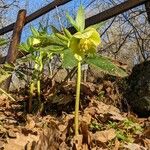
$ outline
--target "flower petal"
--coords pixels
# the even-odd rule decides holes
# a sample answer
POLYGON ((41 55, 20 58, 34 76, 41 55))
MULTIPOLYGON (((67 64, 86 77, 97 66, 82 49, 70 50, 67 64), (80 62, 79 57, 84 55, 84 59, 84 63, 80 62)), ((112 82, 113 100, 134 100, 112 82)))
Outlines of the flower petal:
POLYGON ((97 48, 95 44, 91 44, 89 50, 88 48, 87 54, 92 54, 96 53, 96 48, 97 48))
POLYGON ((72 37, 70 41, 70 43, 69 48, 73 50, 74 51, 76 51, 78 48, 78 44, 79 46, 80 39, 78 39, 74 37, 72 37))
POLYGON ((93 28, 93 33, 90 37, 89 39, 96 45, 94 46, 98 46, 101 42, 101 40, 98 32, 93 28))

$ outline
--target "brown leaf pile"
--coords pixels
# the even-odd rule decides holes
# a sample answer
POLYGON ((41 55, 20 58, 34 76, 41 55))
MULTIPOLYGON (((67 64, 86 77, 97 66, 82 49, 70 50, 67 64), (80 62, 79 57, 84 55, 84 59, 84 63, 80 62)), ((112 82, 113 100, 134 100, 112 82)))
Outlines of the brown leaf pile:
MULTIPOLYGON (((47 91, 47 93, 43 93, 45 108, 44 116, 30 115, 24 112, 24 108, 21 100, 17 102, 13 102, 9 101, 7 96, 1 95, 0 98, 0 149, 9 150, 78 150, 146 150, 150 149, 150 119, 148 118, 141 119, 134 116, 129 116, 125 113, 119 111, 119 109, 112 105, 116 103, 120 97, 117 89, 114 84, 108 81, 104 81, 101 85, 97 85, 90 83, 82 83, 81 88, 81 99, 79 119, 80 123, 79 134, 78 136, 74 136, 74 115, 75 83, 71 82, 70 84, 64 85, 56 90, 54 88, 47 91), (138 129, 140 125, 144 129, 142 130, 138 129)), ((28 98, 24 95, 25 99, 28 98)))

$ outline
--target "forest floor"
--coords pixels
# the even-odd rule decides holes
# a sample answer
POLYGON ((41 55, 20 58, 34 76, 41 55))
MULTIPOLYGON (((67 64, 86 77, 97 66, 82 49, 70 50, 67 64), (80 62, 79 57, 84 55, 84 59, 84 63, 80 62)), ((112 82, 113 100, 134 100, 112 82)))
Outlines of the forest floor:
MULTIPOLYGON (((18 99, 15 102, 8 99, 8 97, 1 93, 0 100, 0 150, 71 150, 69 149, 77 150, 150 150, 150 118, 139 118, 128 110, 127 112, 123 112, 122 105, 120 102, 121 96, 119 93, 118 89, 113 82, 107 81, 103 81, 103 83, 97 85, 90 83, 82 83, 81 88, 80 118, 79 116, 80 124, 79 135, 74 137, 74 111, 75 89, 75 83, 71 82, 68 83, 59 88, 59 84, 54 88, 48 92, 43 90, 41 98, 44 99, 44 109, 41 115, 34 114, 30 114, 26 113, 26 108, 28 96, 25 93, 26 89, 22 90, 22 92, 15 94, 15 99, 18 99)), ((36 103, 32 106, 36 108, 36 103)), ((36 94, 34 99, 36 102, 36 94)))

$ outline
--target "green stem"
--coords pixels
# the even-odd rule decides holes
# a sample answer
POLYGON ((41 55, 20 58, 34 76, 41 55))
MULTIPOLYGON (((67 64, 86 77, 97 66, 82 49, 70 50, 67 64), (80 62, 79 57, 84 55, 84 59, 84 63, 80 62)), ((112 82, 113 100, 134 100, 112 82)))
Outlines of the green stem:
POLYGON ((78 65, 77 78, 76 94, 75 109, 75 121, 74 119, 75 123, 75 136, 79 135, 78 134, 79 126, 79 107, 80 95, 80 91, 81 77, 81 63, 82 62, 78 61, 78 65))
POLYGON ((42 112, 43 108, 43 104, 41 102, 41 82, 40 81, 43 69, 43 62, 41 58, 39 69, 39 71, 37 83, 37 91, 38 95, 39 107, 39 112, 42 112))
POLYGON ((41 95, 40 90, 41 90, 40 87, 40 79, 38 79, 37 84, 37 91, 39 104, 41 104, 40 93, 41 95))
POLYGON ((49 73, 51 78, 52 78, 53 74, 51 60, 49 63, 49 73))
POLYGON ((12 96, 2 89, 0 87, 0 91, 10 98, 12 101, 16 101, 12 96))
POLYGON ((28 110, 29 108, 29 113, 31 113, 32 109, 32 101, 34 90, 34 81, 31 81, 30 86, 30 94, 29 101, 29 105, 28 110))

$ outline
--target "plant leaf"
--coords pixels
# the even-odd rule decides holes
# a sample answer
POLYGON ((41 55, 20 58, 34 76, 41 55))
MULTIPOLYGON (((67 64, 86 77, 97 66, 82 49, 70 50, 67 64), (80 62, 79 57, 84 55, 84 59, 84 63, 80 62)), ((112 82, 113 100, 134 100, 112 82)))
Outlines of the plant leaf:
MULTIPOLYGON (((53 53, 51 52, 57 53, 62 51, 65 50, 65 47, 61 46, 53 45, 51 45, 44 48, 44 50, 48 52, 53 53)), ((43 50, 42 49, 42 51, 43 51, 43 50)))
POLYGON ((92 57, 86 58, 86 63, 90 64, 90 65, 98 67, 99 69, 105 73, 116 76, 123 77, 127 76, 127 73, 122 69, 115 65, 109 58, 98 55, 97 56, 95 55, 92 57))
POLYGON ((63 30, 65 35, 68 39, 71 39, 72 35, 69 30, 68 31, 65 27, 63 30))
POLYGON ((40 41, 41 41, 40 45, 35 46, 38 47, 38 46, 42 48, 46 48, 44 47, 52 45, 61 46, 67 46, 68 42, 69 41, 65 41, 59 38, 54 34, 51 35, 46 37, 39 37, 40 41))
POLYGON ((79 31, 78 25, 77 25, 75 20, 73 20, 73 18, 68 14, 70 13, 66 13, 66 16, 68 20, 74 28, 78 31, 79 31))
POLYGON ((74 55, 70 49, 68 49, 63 52, 63 57, 62 66, 65 68, 72 68, 76 66, 77 66, 77 61, 74 56, 74 55))
POLYGON ((80 32, 82 32, 84 30, 85 26, 85 14, 84 10, 82 6, 80 6, 77 13, 76 19, 76 23, 80 32))
POLYGON ((32 33, 34 37, 39 36, 39 33, 37 29, 32 26, 30 28, 32 33))
POLYGON ((61 33, 57 28, 52 25, 50 25, 51 29, 53 33, 61 33))
POLYGON ((61 40, 63 41, 67 41, 67 43, 69 39, 64 35, 63 35, 59 33, 54 34, 61 40))

